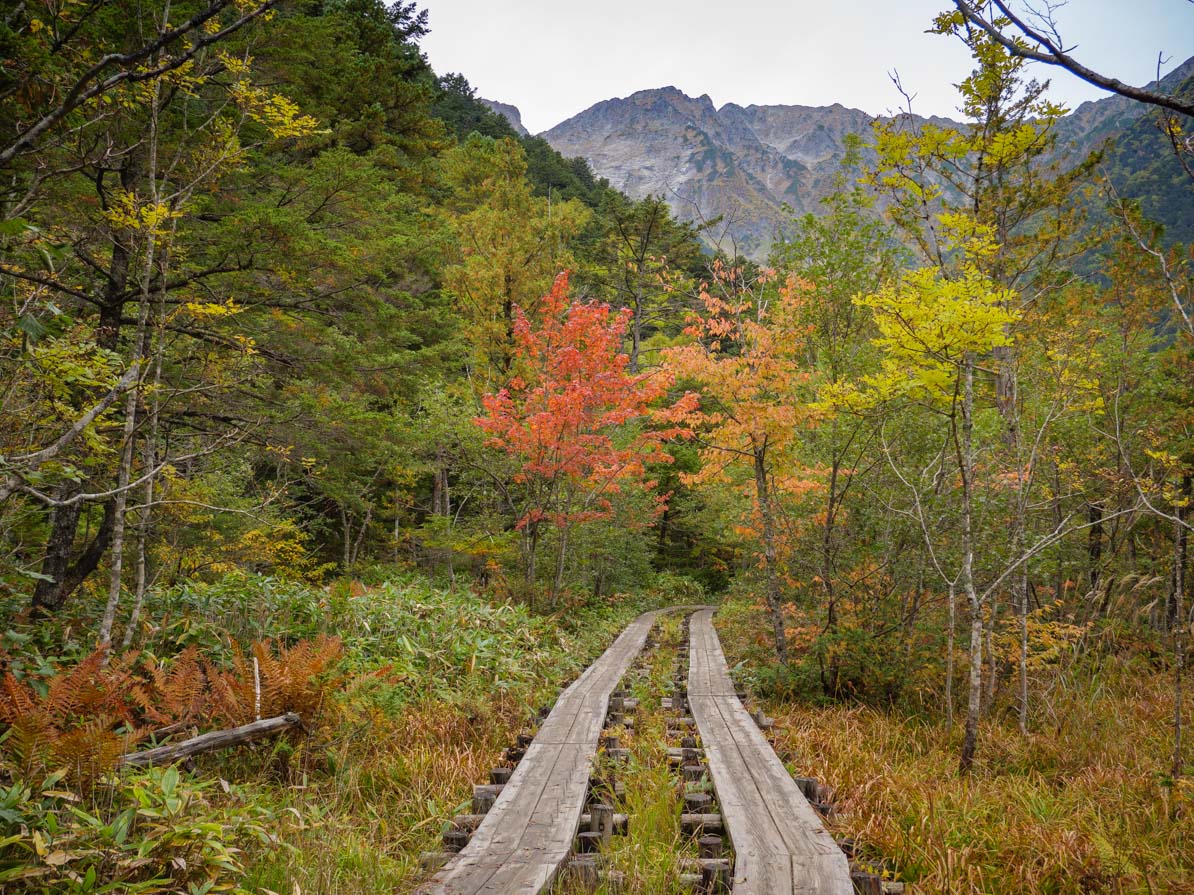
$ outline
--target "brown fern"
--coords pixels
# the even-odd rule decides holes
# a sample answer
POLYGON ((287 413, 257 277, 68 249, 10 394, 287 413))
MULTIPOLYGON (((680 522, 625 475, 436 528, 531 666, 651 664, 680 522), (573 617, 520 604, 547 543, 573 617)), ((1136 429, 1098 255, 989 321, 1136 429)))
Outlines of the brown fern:
POLYGON ((83 786, 115 767, 120 757, 157 727, 199 721, 204 727, 245 724, 254 718, 295 712, 310 723, 323 711, 329 691, 342 682, 329 673, 343 651, 340 638, 323 636, 288 647, 265 640, 253 645, 249 654, 235 648, 231 668, 218 669, 203 661, 194 646, 183 651, 168 665, 130 653, 105 663, 101 650, 44 680, 45 695, 8 672, 0 680, 0 723, 12 728, 1 755, 25 775, 62 769, 83 786))
POLYGON ((160 661, 145 669, 145 678, 134 683, 129 695, 146 718, 162 726, 188 723, 202 716, 206 708, 208 675, 195 646, 189 646, 168 665, 160 661))
POLYGON ((132 748, 136 740, 140 739, 145 733, 140 730, 132 730, 120 735, 115 729, 115 719, 109 716, 99 715, 88 719, 79 725, 59 732, 47 745, 47 769, 67 769, 69 777, 85 787, 95 782, 105 773, 115 768, 121 756, 132 748))
POLYGON ((121 754, 147 732, 138 723, 134 705, 129 701, 136 657, 122 657, 105 667, 103 652, 98 650, 71 668, 57 673, 46 681, 46 694, 42 696, 28 683, 18 680, 9 672, 0 684, 0 721, 12 728, 4 750, 12 757, 23 774, 29 775, 63 769, 76 781, 86 785, 115 766, 121 754))
POLYGON ((255 691, 253 665, 251 660, 247 659, 233 642, 234 652, 232 667, 228 669, 208 669, 209 685, 205 710, 209 719, 235 725, 245 724, 255 719, 255 691))
POLYGON ((313 719, 323 707, 328 689, 336 683, 325 679, 326 672, 342 654, 342 642, 340 638, 321 635, 314 640, 302 640, 290 647, 262 641, 253 645, 253 654, 260 668, 262 715, 275 715, 293 711, 308 720, 313 719))

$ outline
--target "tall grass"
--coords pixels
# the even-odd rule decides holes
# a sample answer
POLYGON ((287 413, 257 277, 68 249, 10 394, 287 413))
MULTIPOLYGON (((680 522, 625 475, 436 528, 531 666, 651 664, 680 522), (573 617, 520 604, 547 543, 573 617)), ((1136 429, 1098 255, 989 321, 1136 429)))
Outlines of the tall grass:
MULTIPOLYGON (((204 796, 178 818, 181 824, 224 810, 270 819, 244 836, 236 825, 209 826, 211 841, 199 844, 236 855, 217 882, 236 891, 294 893, 407 892, 420 880, 419 852, 436 848, 445 823, 455 814, 470 811, 471 786, 484 780, 516 733, 528 727, 537 707, 549 701, 606 647, 646 601, 628 598, 572 607, 557 616, 540 616, 466 590, 446 590, 410 576, 367 587, 351 580, 321 587, 237 574, 213 583, 184 585, 152 595, 136 645, 153 655, 170 656, 192 644, 215 664, 228 660, 238 647, 266 635, 286 643, 324 633, 342 636, 345 654, 335 676, 347 683, 317 718, 305 718, 306 737, 201 757, 184 784, 204 787, 204 796)), ((9 672, 35 684, 89 648, 68 626, 50 638, 14 629, 0 637, 0 654, 9 672)), ((28 807, 33 824, 55 829, 72 816, 67 804, 28 807)), ((185 890, 184 875, 167 864, 155 868, 162 891, 185 890)), ((98 848, 103 834, 82 831, 73 849, 98 848)), ((75 885, 64 876, 62 886, 42 886, 47 891, 88 892, 86 880, 75 885)), ((0 736, 0 791, 11 765, 0 736)), ((38 858, 12 870, 36 881, 38 858)), ((97 831, 120 806, 115 804, 96 818, 97 831)), ((6 832, 6 816, 0 816, 0 839, 6 832)))
POLYGON ((519 728, 525 707, 508 698, 500 698, 492 707, 480 712, 451 705, 429 703, 405 710, 399 718, 359 717, 328 753, 329 768, 298 786, 274 792, 283 806, 304 821, 287 840, 292 850, 261 852, 252 864, 247 888, 300 893, 409 892, 423 875, 417 860, 421 851, 436 850, 445 821, 458 813, 468 813, 472 785, 482 781, 519 728))
POLYGON ((319 771, 288 790, 274 790, 289 810, 305 822, 289 842, 294 850, 259 853, 251 866, 250 886, 277 892, 347 893, 412 890, 425 874, 418 865, 420 852, 439 849, 439 837, 451 816, 470 811, 472 785, 484 782, 517 732, 527 729, 538 705, 548 702, 599 654, 640 607, 631 599, 620 604, 575 609, 565 618, 534 617, 524 607, 490 603, 474 593, 441 591, 417 581, 368 589, 354 588, 334 611, 338 633, 352 626, 360 637, 347 636, 354 668, 362 673, 379 670, 374 677, 360 679, 345 708, 345 720, 322 755, 319 771))
MULTIPOLYGON (((961 730, 917 709, 802 705, 774 698, 767 710, 776 717, 781 743, 797 754, 795 772, 827 781, 837 789, 834 834, 856 839, 863 861, 913 884, 918 895, 1079 895, 1083 893, 1194 893, 1194 787, 1188 779, 1174 783, 1166 774, 1171 746, 1172 680, 1143 657, 1123 656, 1100 665, 1079 666, 1037 683, 1037 713, 1029 736, 1019 734, 1010 705, 997 704, 980 730, 978 762, 969 777, 957 774, 961 730)), ((736 630, 725 639, 731 654, 751 638, 736 630)))

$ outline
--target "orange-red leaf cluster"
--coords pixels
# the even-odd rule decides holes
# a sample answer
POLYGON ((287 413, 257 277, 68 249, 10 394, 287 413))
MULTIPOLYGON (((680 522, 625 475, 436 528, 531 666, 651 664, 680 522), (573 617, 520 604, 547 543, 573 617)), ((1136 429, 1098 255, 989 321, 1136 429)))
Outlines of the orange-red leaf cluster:
POLYGON ((695 404, 695 397, 687 395, 660 411, 651 406, 666 396, 674 378, 663 371, 632 374, 622 344, 631 313, 625 309, 614 313, 607 304, 571 301, 567 273, 561 273, 541 303, 535 323, 518 308, 514 328, 515 374, 505 388, 482 398, 485 415, 475 421, 491 437, 488 442, 520 460, 516 481, 529 485, 530 507, 520 521, 520 527, 543 520, 559 526, 608 518, 611 512, 610 496, 619 493, 623 484, 632 481, 647 489, 654 485, 646 479, 646 464, 672 461, 663 444, 687 432, 674 422, 695 404))

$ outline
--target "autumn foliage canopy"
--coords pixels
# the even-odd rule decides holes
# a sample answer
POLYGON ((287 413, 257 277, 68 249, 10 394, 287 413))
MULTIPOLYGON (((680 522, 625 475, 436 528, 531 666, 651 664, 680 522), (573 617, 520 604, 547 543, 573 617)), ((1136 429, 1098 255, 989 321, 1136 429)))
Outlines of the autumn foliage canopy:
POLYGON ((656 484, 648 479, 647 464, 672 462, 664 443, 686 434, 686 429, 677 423, 697 402, 691 394, 662 409, 651 406, 665 397, 674 380, 670 374, 658 370, 635 374, 628 372, 629 358, 621 349, 630 311, 613 312, 607 304, 572 302, 567 273, 561 273, 541 303, 536 321, 517 308, 514 329, 515 374, 506 387, 482 398, 486 414, 475 421, 490 437, 490 445, 503 449, 521 463, 513 480, 528 489, 527 510, 518 523, 520 528, 546 520, 559 527, 607 518, 611 512, 610 497, 632 481, 650 490, 656 484))

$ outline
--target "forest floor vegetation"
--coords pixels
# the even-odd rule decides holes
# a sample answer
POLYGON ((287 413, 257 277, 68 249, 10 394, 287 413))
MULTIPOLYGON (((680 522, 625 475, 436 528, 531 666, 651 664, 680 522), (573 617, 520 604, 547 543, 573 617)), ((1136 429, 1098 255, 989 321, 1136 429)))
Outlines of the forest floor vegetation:
MULTIPOLYGON (((776 688, 768 622, 760 608, 738 599, 717 617, 729 661, 767 697, 766 712, 774 717, 779 743, 796 755, 791 771, 827 782, 837 791, 830 829, 839 840, 853 839, 861 863, 909 884, 918 895, 971 894, 1000 895, 1078 895, 1082 893, 1194 893, 1194 784, 1188 776, 1175 781, 1168 773, 1172 736, 1172 676, 1144 651, 1091 652, 1074 662, 1037 674, 1033 689, 1049 691, 1025 736, 1018 731, 1014 704, 999 692, 980 729, 981 752, 970 774, 959 775, 956 760, 963 733, 958 714, 951 725, 926 693, 884 704, 835 704, 811 693, 781 692, 776 688)), ((806 655, 793 657, 793 665, 816 661, 806 655)))
MULTIPOLYGON (((52 643, 17 625, 4 634, 5 701, 29 692, 40 714, 53 720, 58 751, 34 753, 23 746, 21 722, 11 723, 0 744, 0 880, 6 892, 317 892, 408 891, 421 876, 418 854, 435 847, 445 821, 468 808, 472 788, 534 712, 580 672, 648 602, 642 597, 564 608, 556 615, 532 615, 525 607, 493 602, 469 590, 444 588, 417 576, 396 576, 369 586, 354 580, 318 587, 236 574, 215 583, 183 585, 156 595, 151 617, 165 621, 148 629, 136 659, 117 657, 104 671, 63 627, 52 643), (289 711, 295 692, 315 700, 300 733, 229 752, 201 756, 187 767, 118 773, 112 751, 93 755, 87 748, 107 722, 90 712, 91 700, 129 666, 134 684, 168 673, 186 649, 204 658, 208 681, 228 680, 233 691, 244 685, 249 643, 260 662, 266 711, 289 711), (273 704, 274 678, 301 677, 285 660, 331 637, 340 651, 325 669, 291 685, 273 704), (75 767, 55 764, 76 755, 75 767), (82 693, 63 701, 64 688, 82 693)), ((133 722, 112 724, 115 742, 128 744, 159 705, 135 706, 133 722)), ((203 730, 203 718, 190 717, 186 729, 203 730)))

